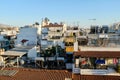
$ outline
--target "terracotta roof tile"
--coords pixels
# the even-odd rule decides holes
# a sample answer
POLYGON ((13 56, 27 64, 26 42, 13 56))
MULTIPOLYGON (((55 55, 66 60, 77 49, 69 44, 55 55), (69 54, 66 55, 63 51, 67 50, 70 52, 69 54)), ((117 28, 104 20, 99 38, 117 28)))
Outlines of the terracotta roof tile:
MULTIPOLYGON (((47 70, 33 69, 18 68, 14 68, 16 71, 16 69, 20 71, 14 76, 9 77, 7 76, 0 76, 0 80, 64 80, 66 78, 71 78, 72 76, 71 77, 72 73, 67 71, 68 70, 47 70)), ((11 70, 12 68, 8 68, 11 70)))

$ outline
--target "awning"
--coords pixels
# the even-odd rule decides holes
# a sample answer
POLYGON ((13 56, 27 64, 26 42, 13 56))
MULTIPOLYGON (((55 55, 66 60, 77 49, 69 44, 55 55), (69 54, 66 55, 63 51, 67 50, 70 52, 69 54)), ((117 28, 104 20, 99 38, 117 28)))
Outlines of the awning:
POLYGON ((20 57, 27 53, 28 51, 34 47, 35 46, 23 46, 19 47, 16 47, 8 51, 4 52, 5 53, 0 55, 1 56, 6 56, 4 57, 9 56, 13 56, 20 57))
POLYGON ((73 52, 75 53, 72 55, 76 56, 85 57, 90 57, 103 58, 120 58, 120 51, 81 51, 77 52, 73 52))
POLYGON ((66 54, 73 54, 73 52, 66 52, 66 54))
POLYGON ((22 55, 26 54, 26 52, 22 52, 14 51, 6 51, 5 53, 0 55, 0 56, 7 57, 8 56, 19 57, 24 56, 22 55))

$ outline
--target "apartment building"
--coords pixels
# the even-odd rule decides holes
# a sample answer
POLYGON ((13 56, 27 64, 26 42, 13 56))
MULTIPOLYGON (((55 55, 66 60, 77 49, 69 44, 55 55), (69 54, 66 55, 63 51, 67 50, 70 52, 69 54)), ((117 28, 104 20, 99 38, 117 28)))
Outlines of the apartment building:
POLYGON ((78 26, 72 27, 70 27, 68 26, 66 31, 64 35, 65 48, 66 54, 66 68, 68 69, 72 69, 73 59, 74 45, 75 41, 76 43, 77 38, 79 35, 79 30, 78 26))
POLYGON ((54 46, 58 45, 62 47, 63 49, 64 47, 64 45, 63 41, 64 37, 64 33, 66 30, 66 25, 62 23, 58 24, 59 23, 50 23, 48 19, 46 17, 42 22, 41 37, 41 49, 43 49, 54 46))
MULTIPOLYGON (((9 49, 11 49, 15 47, 16 34, 17 35, 19 31, 19 28, 17 27, 8 26, 4 25, 0 25, 0 35, 3 36, 4 39, 8 40, 7 44, 8 43, 9 43, 7 51, 9 49)), ((4 42, 3 43, 4 45, 4 42)), ((5 50, 6 50, 6 49, 5 48, 5 50)))
POLYGON ((27 50, 27 57, 29 61, 34 61, 37 56, 38 55, 40 51, 38 50, 40 50, 39 47, 40 49, 39 44, 40 39, 39 41, 40 37, 39 39, 40 33, 39 29, 40 31, 39 27, 40 29, 40 25, 33 24, 35 25, 28 25, 20 28, 19 34, 17 36, 16 42, 16 46, 14 47, 20 47, 25 48, 25 49, 29 47, 29 50, 27 50))
POLYGON ((54 68, 54 67, 59 65, 59 63, 62 64, 60 63, 64 64, 64 58, 65 54, 64 56, 65 52, 64 51, 65 45, 63 41, 64 41, 64 33, 66 30, 66 25, 62 23, 51 23, 48 18, 44 18, 46 19, 42 20, 41 27, 41 40, 40 45, 41 43, 40 50, 40 54, 36 59, 36 65, 39 67, 43 66, 42 67, 42 68, 46 66, 49 68, 54 68), (58 63, 57 64, 57 65, 54 64, 58 63))
POLYGON ((85 80, 83 79, 88 80, 86 79, 92 80, 96 79, 100 80, 104 77, 105 80, 119 80, 118 75, 120 78, 120 59, 119 61, 120 54, 119 56, 120 51, 119 48, 103 47, 79 47, 80 49, 80 51, 74 52, 74 60, 73 69, 72 74, 73 72, 73 77, 77 76, 75 77, 77 78, 72 80, 85 80))

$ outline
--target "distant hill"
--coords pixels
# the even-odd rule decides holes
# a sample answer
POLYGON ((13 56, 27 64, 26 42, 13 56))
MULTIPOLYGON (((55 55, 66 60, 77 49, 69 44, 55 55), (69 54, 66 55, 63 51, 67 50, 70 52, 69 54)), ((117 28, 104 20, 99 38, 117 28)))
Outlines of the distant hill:
POLYGON ((10 29, 15 28, 17 27, 13 26, 4 24, 0 24, 0 29, 4 28, 5 29, 12 28, 10 29))
POLYGON ((3 28, 14 27, 9 25, 4 24, 0 24, 0 28, 3 28))

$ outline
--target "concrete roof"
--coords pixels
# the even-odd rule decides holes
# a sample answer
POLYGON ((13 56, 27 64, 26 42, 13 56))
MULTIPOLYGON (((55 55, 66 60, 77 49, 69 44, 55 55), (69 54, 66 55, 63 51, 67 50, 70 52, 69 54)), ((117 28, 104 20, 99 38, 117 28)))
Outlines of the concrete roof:
POLYGON ((96 57, 109 58, 120 58, 120 48, 110 47, 79 47, 80 51, 76 52, 74 52, 74 56, 88 57, 96 57))
POLYGON ((33 46, 29 46, 27 47, 17 47, 5 52, 3 52, 5 53, 0 55, 2 56, 15 56, 20 57, 27 53, 29 50, 33 48, 33 46))
POLYGON ((16 47, 10 50, 10 51, 14 51, 23 52, 27 52, 35 46, 19 46, 21 47, 16 47))
POLYGON ((0 55, 3 56, 15 56, 20 57, 24 55, 25 54, 27 54, 25 52, 21 52, 11 51, 7 51, 3 54, 0 55))
POLYGON ((80 47, 82 46, 79 47, 80 51, 120 51, 120 48, 118 47, 80 47))
POLYGON ((7 51, 3 54, 0 55, 3 56, 15 56, 20 57, 24 55, 25 53, 26 55, 26 52, 22 52, 12 51, 7 51))

